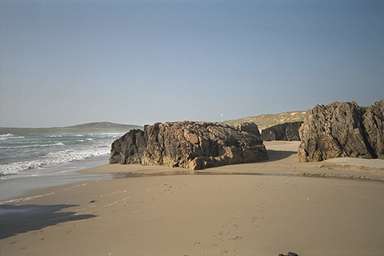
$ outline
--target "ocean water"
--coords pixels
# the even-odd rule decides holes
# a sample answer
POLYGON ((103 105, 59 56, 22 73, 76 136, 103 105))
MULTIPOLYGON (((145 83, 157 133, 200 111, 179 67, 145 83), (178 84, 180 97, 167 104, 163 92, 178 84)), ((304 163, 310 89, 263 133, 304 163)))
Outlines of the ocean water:
POLYGON ((111 143, 123 133, 113 133, 109 132, 105 133, 48 133, 26 134, 12 132, 0 134, 0 179, 3 180, 17 177, 40 176, 48 174, 52 175, 56 172, 63 172, 67 168, 62 168, 67 166, 69 171, 75 167, 81 167, 81 163, 85 163, 91 161, 107 162, 110 150, 111 143))

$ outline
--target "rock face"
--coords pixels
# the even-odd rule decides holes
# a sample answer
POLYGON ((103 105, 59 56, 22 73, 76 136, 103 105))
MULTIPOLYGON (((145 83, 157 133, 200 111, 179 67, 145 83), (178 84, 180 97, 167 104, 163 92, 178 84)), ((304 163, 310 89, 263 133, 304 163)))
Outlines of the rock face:
POLYGON ((376 154, 372 156, 384 159, 384 100, 377 102, 368 108, 367 107, 363 116, 363 123, 369 146, 371 151, 376 154))
POLYGON ((265 141, 279 140, 288 141, 300 141, 299 133, 299 129, 303 122, 292 122, 288 123, 285 123, 276 125, 262 130, 262 139, 265 141))
POLYGON ((148 125, 144 127, 144 131, 138 130, 131 130, 120 138, 113 142, 111 152, 110 163, 154 165, 164 165, 172 167, 179 167, 188 168, 194 170, 229 164, 244 163, 267 160, 267 152, 264 146, 258 129, 255 123, 246 123, 236 127, 224 124, 214 123, 190 122, 170 122, 168 123, 157 123, 153 125, 148 125))
POLYGON ((313 108, 306 116, 303 124, 300 129, 300 133, 301 143, 299 148, 298 155, 300 161, 319 161, 331 158, 339 157, 384 158, 384 101, 380 101, 367 108, 359 107, 355 102, 336 102, 325 106, 319 105, 313 108))

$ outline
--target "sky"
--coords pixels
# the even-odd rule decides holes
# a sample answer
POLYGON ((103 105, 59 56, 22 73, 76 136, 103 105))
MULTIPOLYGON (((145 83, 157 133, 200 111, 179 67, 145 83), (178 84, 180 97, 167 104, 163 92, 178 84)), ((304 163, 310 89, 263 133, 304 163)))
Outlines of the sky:
POLYGON ((147 124, 159 121, 193 120, 218 121, 266 113, 274 113, 286 111, 306 110, 317 104, 325 104, 335 101, 355 101, 363 106, 384 98, 384 0, 264 0, 242 1, 202 0, 82 0, 0 0, 0 126, 17 127, 38 127, 61 126, 94 121, 109 121, 132 124, 147 124))

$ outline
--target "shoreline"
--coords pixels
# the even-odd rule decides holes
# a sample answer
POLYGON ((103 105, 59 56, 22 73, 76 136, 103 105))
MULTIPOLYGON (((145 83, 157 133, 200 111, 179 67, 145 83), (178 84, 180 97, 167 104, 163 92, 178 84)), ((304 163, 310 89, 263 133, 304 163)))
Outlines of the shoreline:
MULTIPOLYGON (((35 186, 31 187, 9 197, 4 197, 0 198, 0 205, 4 205, 7 202, 22 202, 24 198, 29 198, 42 191, 49 194, 49 191, 58 187, 74 185, 94 181, 114 179, 165 176, 192 175, 210 175, 214 176, 227 175, 240 176, 238 175, 251 176, 293 177, 336 179, 371 182, 384 182, 384 160, 376 159, 344 158, 337 158, 319 162, 299 162, 296 157, 298 142, 294 141, 264 141, 271 159, 267 161, 220 166, 197 171, 181 168, 171 168, 166 166, 131 164, 127 165, 115 164, 108 164, 102 163, 107 159, 92 159, 87 161, 79 162, 76 169, 67 173, 74 176, 66 181, 61 180, 66 176, 52 174, 50 175, 18 177, 12 178, 13 181, 17 180, 23 182, 27 179, 41 180, 39 184, 45 183, 44 179, 61 179, 55 182, 51 185, 35 186), (92 166, 84 168, 84 163, 92 166)), ((65 169, 68 165, 58 168, 65 169)), ((1 182, 8 182, 12 179, 1 182)))
POLYGON ((80 171, 85 168, 88 169, 103 164, 106 159, 105 157, 99 157, 90 159, 73 162, 53 167, 42 169, 38 175, 35 174, 35 170, 32 174, 18 175, 11 176, 0 180, 0 202, 7 200, 15 199, 17 197, 28 196, 36 190, 47 188, 47 189, 62 185, 91 180, 96 180, 105 178, 109 178, 110 174, 91 174, 93 173, 85 174, 80 171))

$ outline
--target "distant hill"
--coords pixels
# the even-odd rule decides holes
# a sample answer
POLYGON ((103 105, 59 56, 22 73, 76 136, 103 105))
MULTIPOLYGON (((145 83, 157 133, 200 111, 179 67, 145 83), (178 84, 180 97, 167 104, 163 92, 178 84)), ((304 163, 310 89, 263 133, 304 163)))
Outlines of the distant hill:
POLYGON ((124 132, 128 131, 132 129, 143 129, 142 126, 126 124, 121 124, 109 122, 94 122, 90 123, 87 123, 70 126, 64 127, 34 128, 27 128, 5 127, 0 127, 0 134, 5 134, 9 133, 16 134, 29 134, 50 133, 54 134, 59 133, 89 133, 116 132, 116 133, 120 132, 124 132))
POLYGON ((110 122, 89 122, 91 123, 87 123, 70 126, 65 127, 63 128, 70 129, 123 129, 142 128, 141 126, 125 124, 114 123, 110 122))
POLYGON ((295 111, 291 112, 285 112, 273 114, 266 114, 254 116, 247 117, 233 120, 228 120, 223 122, 232 125, 237 125, 244 122, 253 122, 257 124, 259 128, 259 129, 263 129, 279 124, 288 122, 292 122, 303 121, 306 113, 305 111, 295 111))

